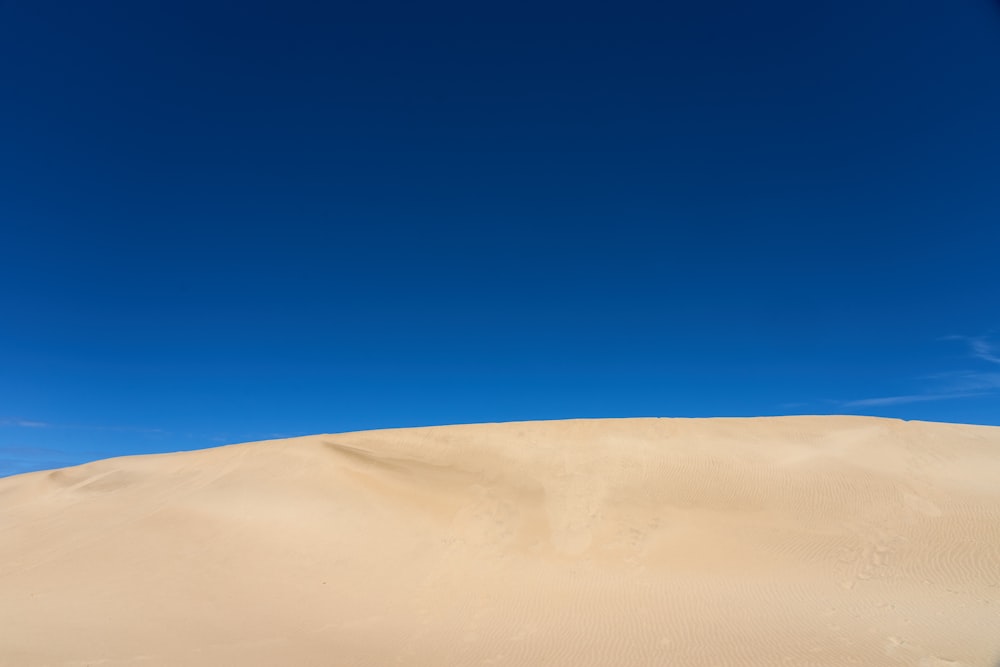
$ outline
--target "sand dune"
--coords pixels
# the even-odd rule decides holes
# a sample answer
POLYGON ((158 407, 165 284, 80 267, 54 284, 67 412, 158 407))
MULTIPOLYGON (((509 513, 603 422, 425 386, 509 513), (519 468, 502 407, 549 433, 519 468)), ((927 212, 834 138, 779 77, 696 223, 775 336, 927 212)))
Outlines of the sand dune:
POLYGON ((636 419, 514 423, 392 430, 306 437, 166 455, 121 458, 0 480, 0 665, 288 666, 489 665, 584 667, 590 665, 995 667, 1000 664, 1000 428, 847 417, 790 417, 751 419, 636 419))

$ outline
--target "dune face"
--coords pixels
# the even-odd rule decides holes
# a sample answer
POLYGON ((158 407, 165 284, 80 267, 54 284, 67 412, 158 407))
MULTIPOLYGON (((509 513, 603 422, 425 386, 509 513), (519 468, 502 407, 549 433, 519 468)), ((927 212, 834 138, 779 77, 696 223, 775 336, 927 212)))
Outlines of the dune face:
POLYGON ((0 480, 0 665, 296 665, 712 666, 994 667, 1000 663, 1000 428, 847 417, 791 417, 751 419, 640 419, 514 423, 380 431, 306 437, 166 455, 121 458, 0 480))

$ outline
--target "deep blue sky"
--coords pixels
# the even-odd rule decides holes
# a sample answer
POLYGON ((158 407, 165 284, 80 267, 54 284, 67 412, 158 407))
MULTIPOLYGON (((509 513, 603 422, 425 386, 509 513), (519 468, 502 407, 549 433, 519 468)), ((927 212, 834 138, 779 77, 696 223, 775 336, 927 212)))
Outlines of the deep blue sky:
POLYGON ((584 4, 410 3, 360 9, 336 3, 173 2, 3 2, 0 18, 0 84, 0 475, 121 454, 185 449, 286 435, 412 425, 577 417, 700 416, 843 413, 1000 425, 1000 6, 990 0, 785 0, 584 4))

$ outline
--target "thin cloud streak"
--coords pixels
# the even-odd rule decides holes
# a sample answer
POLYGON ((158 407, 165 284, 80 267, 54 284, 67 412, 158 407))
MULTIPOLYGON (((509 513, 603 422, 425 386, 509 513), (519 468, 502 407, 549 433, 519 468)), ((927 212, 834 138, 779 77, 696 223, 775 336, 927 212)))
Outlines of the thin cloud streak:
POLYGON ((989 336, 985 335, 977 336, 955 335, 950 335, 942 338, 941 340, 955 340, 962 341, 966 343, 973 357, 995 364, 1000 364, 1000 352, 997 345, 991 341, 989 336))
POLYGON ((881 397, 848 401, 841 404, 847 407, 864 407, 893 405, 920 402, 946 400, 987 395, 990 392, 963 392, 961 393, 919 394, 881 397))
MULTIPOLYGON (((1000 372, 991 372, 964 370, 925 375, 922 379, 934 381, 937 386, 922 393, 880 397, 845 401, 840 402, 844 407, 866 407, 895 405, 995 395, 1000 386, 1000 372)), ((949 335, 939 340, 955 340, 965 342, 972 357, 992 363, 1000 364, 1000 356, 997 352, 997 347, 985 336, 949 335)))
POLYGON ((953 371, 955 372, 942 373, 926 376, 926 379, 941 381, 945 381, 947 390, 951 392, 959 392, 1000 389, 1000 373, 994 372, 962 371, 953 371))
POLYGON ((975 356, 979 358, 995 364, 1000 364, 1000 356, 997 355, 995 346, 983 339, 973 339, 968 342, 975 356))
POLYGON ((0 426, 11 426, 27 428, 47 428, 51 426, 51 424, 44 422, 30 420, 16 419, 5 419, 0 421, 0 426))
POLYGON ((88 430, 164 434, 169 432, 162 429, 154 428, 113 425, 60 424, 33 420, 19 419, 7 418, 9 419, 0 419, 0 426, 27 428, 44 428, 78 430, 88 430))

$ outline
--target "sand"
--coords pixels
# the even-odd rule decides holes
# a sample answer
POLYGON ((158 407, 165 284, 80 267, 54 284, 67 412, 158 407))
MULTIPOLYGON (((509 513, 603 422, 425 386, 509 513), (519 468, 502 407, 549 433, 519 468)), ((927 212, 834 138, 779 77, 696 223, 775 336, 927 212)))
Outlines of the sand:
POLYGON ((473 425, 311 436, 164 455, 128 457, 0 479, 0 665, 285 666, 636 666, 997 667, 1000 663, 1000 428, 851 417, 785 417, 781 418, 580 420, 473 425))

